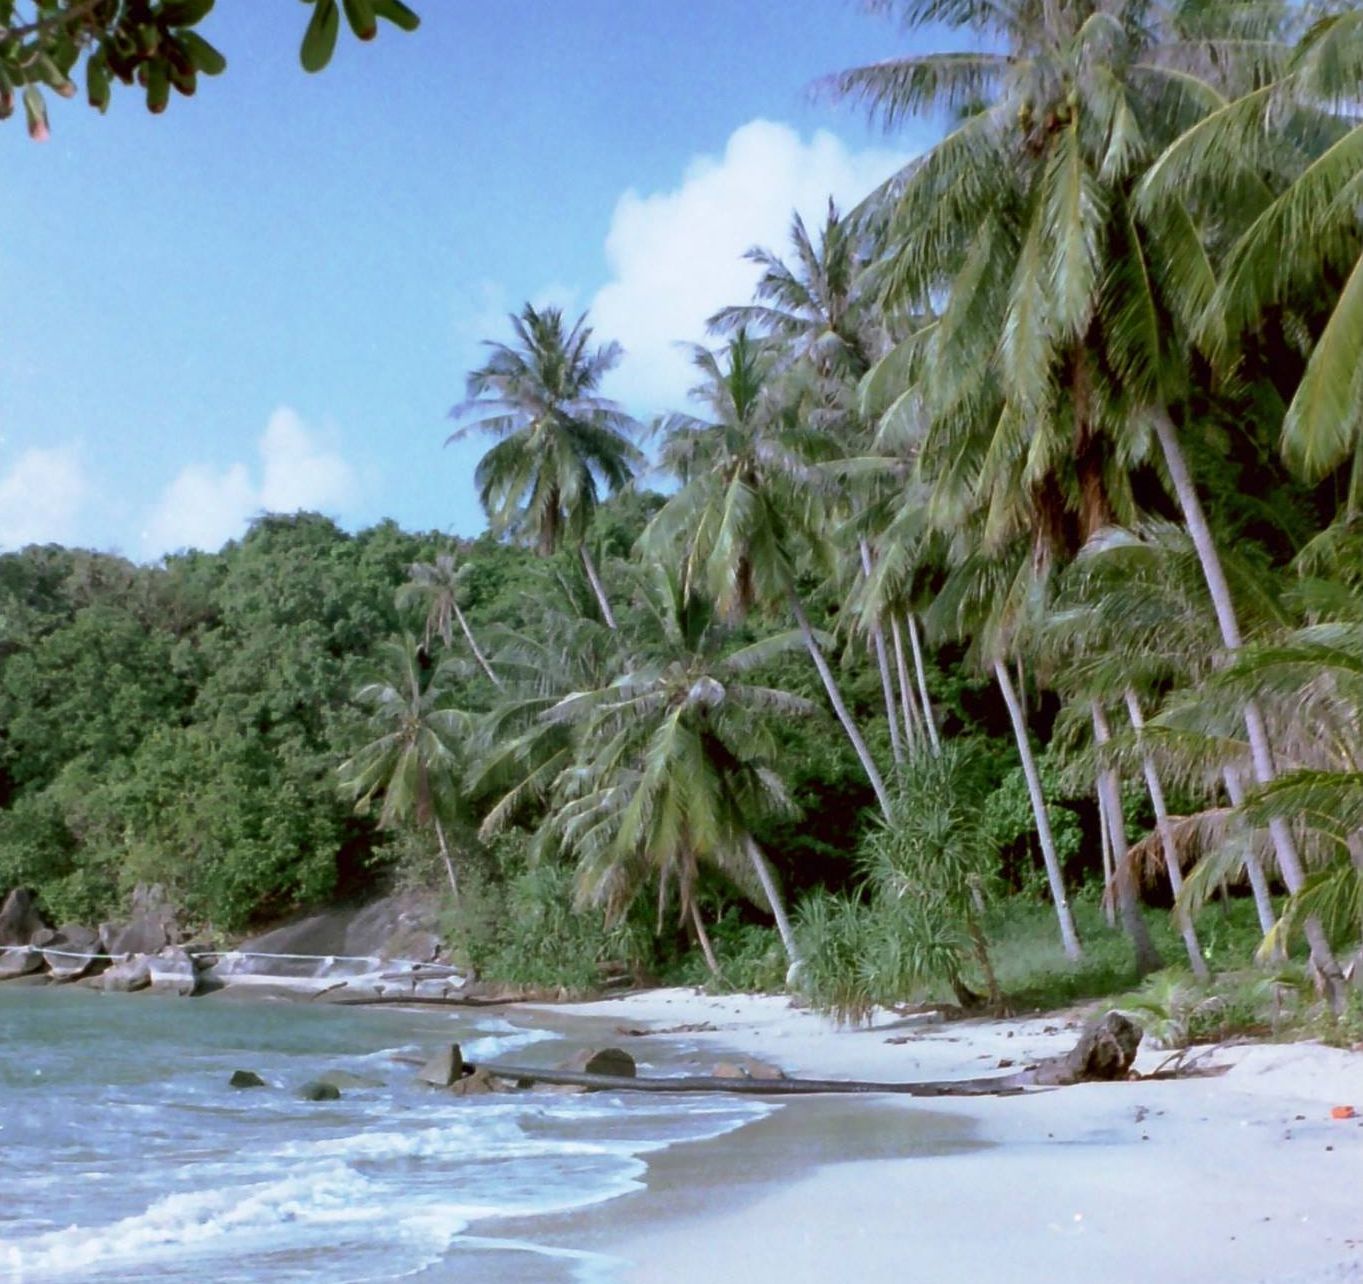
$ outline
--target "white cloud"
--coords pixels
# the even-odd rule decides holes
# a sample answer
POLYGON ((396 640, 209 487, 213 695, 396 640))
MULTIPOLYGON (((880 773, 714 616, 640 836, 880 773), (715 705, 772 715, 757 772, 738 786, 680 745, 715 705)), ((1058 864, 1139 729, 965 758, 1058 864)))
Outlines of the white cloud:
POLYGON ((281 407, 272 414, 258 444, 259 461, 258 478, 241 462, 219 471, 203 465, 187 465, 164 490, 141 536, 147 552, 153 555, 184 548, 215 549, 243 532, 251 519, 262 512, 335 511, 351 503, 356 489, 354 472, 349 463, 337 453, 289 407, 281 407))
POLYGON ((628 353, 612 379, 607 390, 639 413, 681 407, 693 381, 688 352, 677 343, 705 340, 705 320, 722 306, 748 301, 759 270, 741 255, 757 244, 781 253, 787 249, 791 214, 797 210, 813 230, 821 220, 830 194, 844 212, 908 161, 908 155, 881 149, 853 152, 833 134, 819 130, 806 142, 788 125, 757 119, 732 133, 721 157, 699 156, 688 165, 680 185, 673 190, 644 195, 630 189, 617 202, 605 246, 612 278, 596 295, 589 309, 598 337, 620 340, 628 353))
POLYGON ((50 448, 31 448, 24 451, 0 477, 0 546, 12 549, 31 543, 74 543, 76 522, 90 489, 83 462, 72 444, 50 448))

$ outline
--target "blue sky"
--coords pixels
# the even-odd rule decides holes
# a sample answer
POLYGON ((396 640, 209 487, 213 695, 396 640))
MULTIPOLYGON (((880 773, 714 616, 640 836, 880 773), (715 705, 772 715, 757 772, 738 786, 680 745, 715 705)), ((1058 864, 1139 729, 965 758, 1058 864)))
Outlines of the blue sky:
POLYGON ((202 29, 230 59, 227 72, 156 119, 126 90, 103 119, 77 101, 51 104, 53 141, 31 144, 18 117, 0 126, 7 199, 0 267, 7 289, 7 340, 0 349, 0 548, 49 539, 113 549, 142 560, 182 546, 216 547, 261 510, 322 509, 352 528, 391 516, 406 526, 474 533, 483 526, 470 479, 482 442, 441 447, 480 339, 506 337, 505 315, 527 299, 591 311, 600 337, 620 340, 630 353, 610 389, 641 416, 682 401, 687 371, 675 341, 701 338, 700 319, 718 305, 746 298, 751 269, 737 257, 754 240, 780 249, 793 206, 816 218, 830 191, 848 205, 923 145, 928 133, 885 138, 850 108, 812 99, 807 88, 821 74, 900 52, 902 34, 849 0, 502 0, 496 5, 414 0, 424 25, 410 37, 387 27, 370 46, 343 37, 332 67, 316 78, 302 74, 295 54, 307 11, 289 0, 224 0, 202 29))

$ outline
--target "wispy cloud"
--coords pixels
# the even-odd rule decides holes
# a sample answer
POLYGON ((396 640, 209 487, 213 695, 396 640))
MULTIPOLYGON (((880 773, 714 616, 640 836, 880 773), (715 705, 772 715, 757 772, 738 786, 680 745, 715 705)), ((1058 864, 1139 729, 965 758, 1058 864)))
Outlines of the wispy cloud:
POLYGON ((184 467, 160 496, 142 533, 144 551, 153 556, 187 548, 214 550, 243 532, 251 519, 262 512, 288 513, 302 510, 341 511, 354 501, 356 490, 354 469, 339 453, 329 448, 322 434, 305 423, 294 410, 282 406, 272 414, 258 444, 258 467, 254 470, 239 461, 222 470, 195 464, 184 467))
POLYGON ((66 543, 75 541, 79 517, 91 490, 85 465, 80 452, 74 443, 50 448, 30 448, 21 453, 7 469, 0 473, 0 547, 12 549, 31 543, 57 542, 66 543))

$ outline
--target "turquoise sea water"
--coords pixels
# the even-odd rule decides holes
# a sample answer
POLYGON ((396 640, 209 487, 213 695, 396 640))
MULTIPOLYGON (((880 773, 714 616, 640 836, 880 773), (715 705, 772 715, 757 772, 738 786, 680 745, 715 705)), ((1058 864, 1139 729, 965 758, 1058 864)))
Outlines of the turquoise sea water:
POLYGON ((561 1213, 637 1189, 647 1152, 676 1142, 720 1135, 766 1112, 760 1104, 661 1097, 565 1096, 539 1092, 461 1100, 416 1082, 414 1066, 395 1060, 459 1041, 469 1059, 502 1057, 551 1064, 563 1054, 547 1031, 518 1028, 494 1015, 311 1006, 307 1003, 105 995, 72 989, 9 987, 0 998, 0 1281, 50 1281, 362 1281, 525 1278, 552 1280, 609 1280, 615 1273, 609 1260, 548 1249, 527 1239, 498 1243, 495 1219, 561 1213), (331 1070, 357 1076, 338 1102, 305 1103, 295 1095, 303 1083, 331 1070), (235 1091, 226 1082, 237 1068, 256 1070, 270 1087, 235 1091))

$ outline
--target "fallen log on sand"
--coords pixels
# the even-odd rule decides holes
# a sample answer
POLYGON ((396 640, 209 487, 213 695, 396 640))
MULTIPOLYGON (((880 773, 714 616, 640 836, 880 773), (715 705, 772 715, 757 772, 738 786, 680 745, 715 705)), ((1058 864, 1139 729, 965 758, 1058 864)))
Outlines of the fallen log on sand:
MULTIPOLYGON (((457 1044, 441 1055, 440 1085, 449 1085, 476 1073, 526 1089, 538 1085, 577 1087, 596 1090, 663 1093, 725 1093, 741 1095, 774 1096, 837 1094, 894 1094, 928 1098, 1018 1095, 1030 1088, 1062 1086, 1084 1082, 1126 1079, 1143 1034, 1139 1027, 1118 1012, 1111 1012, 1086 1027, 1074 1048, 1062 1056, 1047 1059, 1011 1074, 959 1080, 902 1082, 698 1075, 653 1077, 485 1062, 464 1062, 457 1044)), ((611 1055, 631 1061, 626 1053, 608 1049, 611 1055)))

